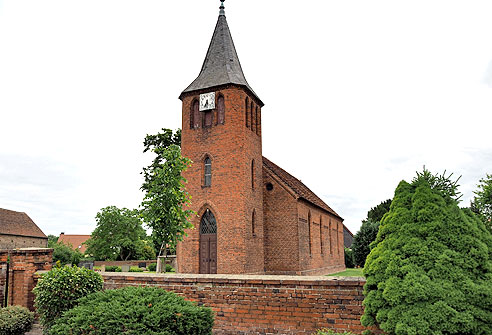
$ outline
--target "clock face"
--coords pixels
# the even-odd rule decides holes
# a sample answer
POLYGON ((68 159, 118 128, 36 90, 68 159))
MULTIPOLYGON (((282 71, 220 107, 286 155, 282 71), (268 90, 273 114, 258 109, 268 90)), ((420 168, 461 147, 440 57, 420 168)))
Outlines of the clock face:
POLYGON ((202 111, 210 110, 215 108, 215 92, 210 92, 212 93, 205 93, 200 95, 200 106, 199 110, 202 111))

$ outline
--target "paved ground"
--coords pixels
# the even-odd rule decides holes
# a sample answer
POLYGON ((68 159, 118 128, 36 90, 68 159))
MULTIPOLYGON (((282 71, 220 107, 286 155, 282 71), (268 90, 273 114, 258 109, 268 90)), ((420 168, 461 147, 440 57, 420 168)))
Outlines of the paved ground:
POLYGON ((37 323, 35 325, 34 323, 33 329, 29 332, 24 335, 42 335, 42 330, 41 326, 37 323))

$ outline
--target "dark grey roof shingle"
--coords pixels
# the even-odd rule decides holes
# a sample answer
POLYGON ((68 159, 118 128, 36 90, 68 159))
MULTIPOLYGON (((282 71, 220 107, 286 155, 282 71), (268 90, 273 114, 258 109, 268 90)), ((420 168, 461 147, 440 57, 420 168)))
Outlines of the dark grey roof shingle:
POLYGON ((244 76, 229 28, 227 22, 225 15, 219 15, 216 27, 200 73, 196 79, 182 92, 182 94, 194 91, 218 86, 222 85, 233 84, 244 86, 261 102, 259 98, 249 85, 244 76))

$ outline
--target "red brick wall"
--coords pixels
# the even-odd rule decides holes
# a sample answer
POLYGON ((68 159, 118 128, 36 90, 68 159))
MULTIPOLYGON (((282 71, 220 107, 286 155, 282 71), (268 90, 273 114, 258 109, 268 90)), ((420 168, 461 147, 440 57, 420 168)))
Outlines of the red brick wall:
POLYGON ((243 89, 233 86, 226 86, 215 90, 217 97, 221 93, 225 99, 225 124, 216 124, 216 113, 213 122, 213 126, 206 128, 201 125, 196 129, 190 129, 190 110, 194 99, 199 99, 199 93, 183 96, 182 135, 182 154, 193 161, 192 166, 183 175, 188 180, 187 189, 192 197, 192 208, 198 215, 191 220, 196 229, 188 230, 188 237, 178 245, 177 251, 179 272, 188 273, 199 273, 199 229, 201 216, 208 207, 217 219, 217 273, 262 273, 264 269, 263 240, 263 214, 261 132, 257 133, 246 127, 245 112, 245 101, 247 94, 243 89), (212 161, 212 187, 203 187, 203 161, 207 153, 212 161), (254 158, 255 164, 255 188, 251 187, 251 162, 254 158), (255 211, 255 233, 253 236, 251 223, 253 210, 255 211))
POLYGON ((0 307, 4 307, 5 298, 6 290, 7 268, 8 251, 6 250, 0 250, 0 307))
POLYGON ((363 311, 362 302, 363 298, 362 291, 364 282, 362 278, 338 279, 327 277, 263 276, 211 275, 175 275, 161 276, 138 274, 104 273, 104 284, 106 289, 143 285, 160 287, 177 293, 189 300, 195 301, 200 305, 211 307, 216 312, 214 334, 311 334, 317 329, 324 327, 341 331, 350 331, 360 334, 365 328, 360 325, 360 317, 363 311))
POLYGON ((31 290, 35 287, 34 280, 34 276, 35 272, 45 270, 51 270, 52 256, 53 249, 19 249, 10 251, 10 257, 8 295, 8 305, 18 305, 26 307, 33 311, 34 307, 34 294, 31 290))
POLYGON ((304 275, 318 275, 338 272, 345 270, 343 242, 343 228, 342 221, 338 218, 323 211, 305 201, 298 201, 299 238, 300 272, 304 275), (309 229, 308 224, 309 212, 311 220, 311 226, 309 229), (322 233, 320 230, 320 223, 322 227, 322 233), (321 237, 323 242, 321 247, 321 237))
POLYGON ((300 268, 297 217, 297 200, 272 176, 268 172, 264 171, 263 178, 265 186, 268 182, 273 185, 273 189, 269 191, 264 189, 264 198, 263 202, 265 222, 265 266, 267 274, 299 274, 300 268))

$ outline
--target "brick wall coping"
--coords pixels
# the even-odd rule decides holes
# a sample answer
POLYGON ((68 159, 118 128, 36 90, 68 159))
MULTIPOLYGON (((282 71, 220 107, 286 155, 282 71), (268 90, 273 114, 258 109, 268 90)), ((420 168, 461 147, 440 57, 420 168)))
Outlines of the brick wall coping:
POLYGON ((361 285, 365 284, 365 278, 361 277, 344 277, 322 276, 298 276, 276 275, 243 275, 221 274, 167 274, 145 273, 129 272, 125 273, 117 272, 105 272, 101 275, 106 279, 125 279, 138 281, 139 280, 162 282, 176 282, 219 283, 243 284, 244 283, 252 284, 291 285, 329 286, 342 286, 361 285))
POLYGON ((32 254, 40 252, 45 252, 49 250, 54 250, 51 248, 36 248, 32 247, 30 248, 26 248, 10 249, 12 250, 6 249, 1 249, 0 252, 8 252, 12 254, 17 254, 15 253, 24 254, 32 254))

